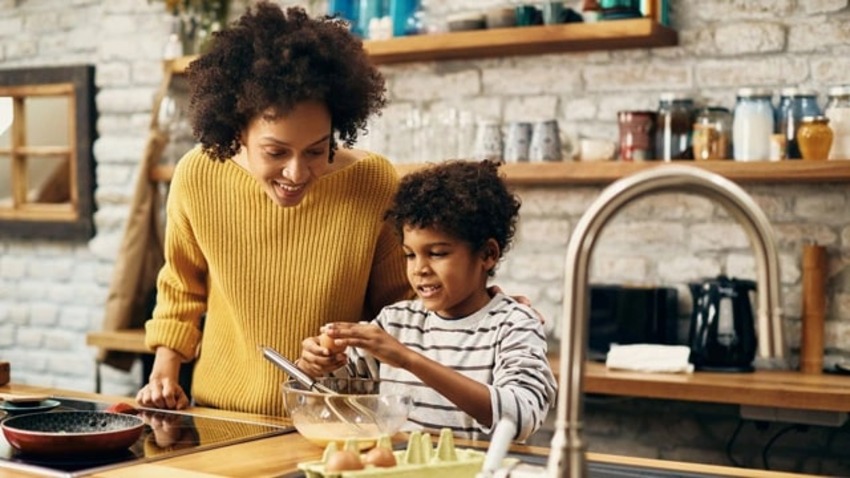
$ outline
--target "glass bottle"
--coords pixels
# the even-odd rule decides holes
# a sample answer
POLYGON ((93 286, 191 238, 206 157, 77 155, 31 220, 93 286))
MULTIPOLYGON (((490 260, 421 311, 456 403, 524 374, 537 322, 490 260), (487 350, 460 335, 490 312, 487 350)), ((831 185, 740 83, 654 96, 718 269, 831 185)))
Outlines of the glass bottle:
POLYGON ((829 160, 844 159, 850 159, 850 86, 838 86, 828 89, 828 98, 824 113, 829 120, 829 124, 833 132, 833 143, 829 155, 829 160))
POLYGON ((777 122, 775 132, 784 136, 786 148, 785 155, 786 159, 800 159, 801 155, 796 138, 796 132, 801 120, 805 116, 817 116, 822 114, 818 105, 816 92, 809 90, 803 90, 796 88, 783 88, 780 93, 779 105, 776 112, 777 122))
POLYGON ((770 159, 770 143, 774 128, 774 110, 771 100, 771 93, 767 90, 752 88, 743 88, 738 90, 733 122, 733 156, 736 161, 765 161, 770 159))
POLYGON ((730 159, 732 155, 732 128, 733 116, 729 109, 722 107, 705 107, 698 112, 693 126, 692 141, 693 155, 695 160, 717 160, 730 159))
POLYGON ((655 149, 656 159, 667 161, 686 159, 693 159, 693 153, 691 147, 691 134, 694 121, 694 102, 692 98, 686 95, 675 93, 665 93, 660 96, 656 119, 655 149))
POLYGON ((832 145, 833 133, 829 125, 829 119, 821 115, 816 116, 807 116, 802 118, 797 134, 797 140, 804 160, 826 160, 832 145))

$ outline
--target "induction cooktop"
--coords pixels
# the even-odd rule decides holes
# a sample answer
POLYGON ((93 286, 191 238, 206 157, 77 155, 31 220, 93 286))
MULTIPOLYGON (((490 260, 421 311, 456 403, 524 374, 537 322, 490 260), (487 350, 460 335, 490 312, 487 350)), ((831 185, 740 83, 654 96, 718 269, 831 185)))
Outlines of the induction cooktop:
MULTIPOLYGON (((169 458, 190 453, 292 432, 295 428, 276 425, 194 415, 176 411, 140 408, 138 414, 145 422, 144 430, 139 439, 129 448, 118 453, 81 455, 29 455, 14 449, 0 432, 0 469, 14 469, 51 477, 81 477, 112 469, 169 458)), ((52 411, 104 411, 111 404, 107 403, 68 398, 53 397, 61 403, 52 411)))

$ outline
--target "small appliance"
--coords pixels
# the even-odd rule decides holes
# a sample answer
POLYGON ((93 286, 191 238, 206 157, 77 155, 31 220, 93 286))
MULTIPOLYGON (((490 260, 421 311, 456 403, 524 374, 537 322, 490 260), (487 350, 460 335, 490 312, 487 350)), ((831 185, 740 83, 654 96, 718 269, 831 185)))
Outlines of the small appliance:
POLYGON ((672 345, 677 343, 678 318, 677 289, 670 287, 649 287, 595 284, 590 286, 590 312, 588 358, 592 360, 605 361, 611 344, 628 344, 643 343, 672 345))
POLYGON ((754 370, 753 363, 756 351, 757 342, 751 296, 756 290, 756 283, 750 280, 736 279, 721 275, 720 276, 689 285, 693 300, 693 306, 689 332, 690 360, 697 370, 708 370, 732 372, 746 372, 754 370))

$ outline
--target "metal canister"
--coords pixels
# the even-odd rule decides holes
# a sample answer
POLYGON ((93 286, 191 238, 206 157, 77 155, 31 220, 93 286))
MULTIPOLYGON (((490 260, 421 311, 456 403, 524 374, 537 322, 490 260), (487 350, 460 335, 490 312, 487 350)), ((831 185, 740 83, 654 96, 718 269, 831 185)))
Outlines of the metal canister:
POLYGON ((732 154, 732 126, 733 116, 729 109, 722 107, 705 107, 698 112, 693 127, 693 135, 692 139, 694 158, 698 160, 718 160, 731 158, 732 154))

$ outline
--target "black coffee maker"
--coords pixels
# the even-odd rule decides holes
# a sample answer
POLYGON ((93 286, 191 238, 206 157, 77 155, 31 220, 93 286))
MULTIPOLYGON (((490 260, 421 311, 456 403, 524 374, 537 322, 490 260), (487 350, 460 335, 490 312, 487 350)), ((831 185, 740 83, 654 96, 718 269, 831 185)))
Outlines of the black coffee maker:
POLYGON ((756 282, 749 280, 741 280, 721 275, 715 278, 689 284, 693 302, 689 334, 690 360, 697 370, 735 372, 748 372, 754 370, 753 364, 757 347, 757 342, 753 309, 749 294, 756 291, 756 282))

